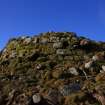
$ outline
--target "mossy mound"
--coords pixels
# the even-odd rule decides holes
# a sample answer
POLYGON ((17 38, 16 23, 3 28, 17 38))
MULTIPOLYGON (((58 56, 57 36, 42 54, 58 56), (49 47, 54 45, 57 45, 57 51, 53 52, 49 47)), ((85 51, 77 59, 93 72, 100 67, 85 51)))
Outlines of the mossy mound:
POLYGON ((105 104, 103 101, 105 97, 104 98, 105 90, 104 92, 105 85, 101 85, 105 83, 105 47, 105 43, 103 42, 96 42, 87 38, 78 36, 73 32, 48 32, 46 33, 41 33, 41 34, 37 36, 29 37, 30 36, 24 37, 14 38, 10 40, 9 41, 5 48, 0 52, 0 95, 1 93, 0 100, 0 105, 33 105, 32 98, 33 100, 32 96, 35 95, 34 100, 35 98, 35 102, 40 102, 35 104, 34 105, 91 105, 98 105, 105 104), (36 93, 41 94, 37 96, 39 97, 40 95, 40 101, 42 102, 36 101, 37 97, 36 93), (96 92, 99 96, 103 99, 97 99, 96 94, 96 92), (97 90, 97 86, 99 86, 98 88, 97 90))

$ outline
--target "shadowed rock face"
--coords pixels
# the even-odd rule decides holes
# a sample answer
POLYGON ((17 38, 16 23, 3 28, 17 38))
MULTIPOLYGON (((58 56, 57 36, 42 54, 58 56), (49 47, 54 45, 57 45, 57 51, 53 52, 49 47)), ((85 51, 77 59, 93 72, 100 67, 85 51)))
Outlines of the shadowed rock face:
POLYGON ((0 56, 0 105, 91 105, 100 105, 100 103, 104 105, 105 93, 105 43, 103 42, 96 42, 84 37, 80 37, 75 34, 77 33, 69 32, 49 32, 45 33, 41 33, 40 35, 31 37, 22 37, 10 39, 8 43, 2 51, 1 49, 0 56), (99 88, 96 87, 99 86, 99 88))

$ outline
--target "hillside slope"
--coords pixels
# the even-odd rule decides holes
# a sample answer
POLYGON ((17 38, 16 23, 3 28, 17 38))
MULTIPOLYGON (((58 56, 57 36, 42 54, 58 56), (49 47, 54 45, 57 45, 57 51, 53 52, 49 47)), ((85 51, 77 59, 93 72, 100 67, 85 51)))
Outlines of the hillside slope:
POLYGON ((37 36, 29 37, 24 37, 14 38, 10 40, 9 41, 5 48, 1 51, 0 56, 0 105, 102 105, 100 104, 105 105, 105 49, 105 43, 103 42, 98 42, 82 37, 77 36, 76 33, 70 32, 46 32, 48 33, 43 33, 37 36))

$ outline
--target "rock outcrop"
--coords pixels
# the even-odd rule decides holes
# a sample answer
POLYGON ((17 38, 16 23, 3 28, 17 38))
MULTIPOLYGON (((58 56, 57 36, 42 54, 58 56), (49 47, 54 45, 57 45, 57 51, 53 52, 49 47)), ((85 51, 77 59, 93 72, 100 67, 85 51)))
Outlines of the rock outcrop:
POLYGON ((3 50, 1 50, 0 55, 0 105, 102 105, 100 104, 105 105, 105 43, 103 42, 96 42, 87 38, 78 36, 77 37, 76 33, 70 32, 49 32, 45 33, 41 33, 40 35, 31 37, 24 37, 14 38, 10 40, 3 50))

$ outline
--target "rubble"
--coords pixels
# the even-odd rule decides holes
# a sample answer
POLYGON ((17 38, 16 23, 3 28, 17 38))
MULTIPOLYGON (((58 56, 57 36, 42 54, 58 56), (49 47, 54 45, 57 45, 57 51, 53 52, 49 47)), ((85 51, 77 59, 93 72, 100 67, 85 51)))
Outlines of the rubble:
POLYGON ((104 105, 105 103, 105 51, 104 46, 105 48, 105 43, 99 42, 94 41, 84 37, 77 36, 76 33, 72 32, 46 32, 48 33, 43 33, 37 36, 25 36, 17 38, 14 38, 10 40, 9 41, 3 50, 1 50, 0 57, 0 105, 100 105, 104 105))

